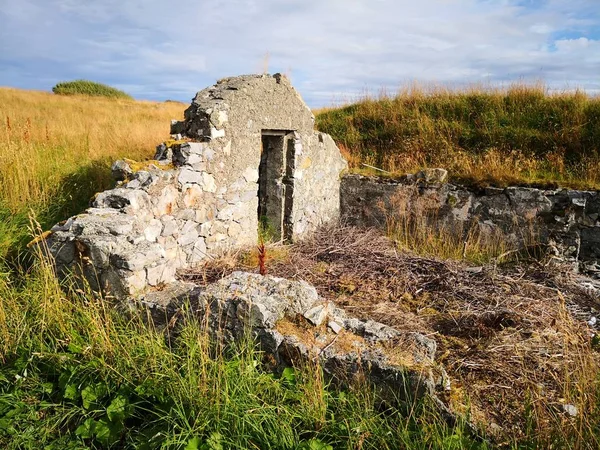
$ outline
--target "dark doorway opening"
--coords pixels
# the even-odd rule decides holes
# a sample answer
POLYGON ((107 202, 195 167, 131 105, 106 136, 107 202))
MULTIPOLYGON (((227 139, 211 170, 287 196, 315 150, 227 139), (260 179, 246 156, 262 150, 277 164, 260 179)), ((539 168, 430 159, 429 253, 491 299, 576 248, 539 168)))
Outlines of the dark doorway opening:
POLYGON ((292 236, 292 215, 294 180, 293 176, 295 161, 294 133, 290 131, 278 130, 263 130, 261 139, 262 149, 259 169, 258 210, 258 215, 260 230, 274 240, 279 241, 290 241, 292 236))

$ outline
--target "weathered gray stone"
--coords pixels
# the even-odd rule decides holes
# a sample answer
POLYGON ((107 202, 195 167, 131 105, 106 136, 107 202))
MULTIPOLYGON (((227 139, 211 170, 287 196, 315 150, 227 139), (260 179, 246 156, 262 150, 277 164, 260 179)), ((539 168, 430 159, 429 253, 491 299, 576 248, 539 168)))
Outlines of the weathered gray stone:
POLYGON ((200 237, 194 242, 189 259, 191 264, 195 264, 204 260, 208 257, 208 254, 206 244, 204 238, 200 237))
POLYGON ((174 266, 170 264, 163 263, 154 267, 150 267, 146 269, 147 275, 147 281, 148 285, 152 286, 156 286, 165 283, 172 283, 175 279, 175 273, 176 271, 174 266))
POLYGON ((127 179, 133 172, 130 166, 126 161, 122 160, 116 160, 111 167, 111 169, 113 178, 117 181, 123 181, 127 179))
POLYGON ((201 177, 199 183, 203 191, 212 193, 216 192, 217 188, 214 176, 207 172, 201 172, 201 177))
POLYGON ((177 207, 177 201, 180 193, 175 187, 171 185, 166 185, 160 192, 160 194, 157 198, 153 199, 153 215, 158 218, 168 215, 172 214, 177 207))
POLYGON ((155 183, 160 178, 154 174, 146 170, 140 170, 140 171, 133 173, 131 177, 136 181, 138 181, 141 187, 147 187, 155 183))
POLYGON ((175 234, 179 231, 178 225, 174 218, 171 216, 166 215, 161 217, 161 221, 163 225, 163 227, 161 235, 166 237, 167 236, 171 236, 175 234))
POLYGON ((141 184, 139 180, 135 179, 126 184, 126 188, 131 189, 137 189, 141 187, 141 184))
POLYGON ((181 246, 185 246, 193 243, 199 238, 199 234, 196 228, 194 227, 184 234, 181 234, 181 235, 177 241, 177 243, 181 246))
POLYGON ((320 326, 327 318, 329 312, 328 308, 326 304, 321 304, 313 307, 303 313, 303 315, 312 325, 316 326, 320 326))
POLYGON ((182 209, 178 211, 177 212, 174 216, 176 219, 181 220, 188 221, 195 220, 196 216, 196 212, 195 210, 190 208, 185 208, 187 209, 182 209))
POLYGON ((418 172, 415 176, 416 180, 421 180, 426 183, 443 183, 447 180, 448 174, 447 170, 440 168, 427 168, 418 172))
POLYGON ((198 184, 201 180, 201 173, 189 168, 185 167, 180 170, 178 177, 178 180, 181 185, 186 185, 194 183, 198 184))
POLYGON ((144 230, 144 235, 146 239, 150 242, 156 242, 156 239, 160 236, 162 232, 163 226, 160 220, 156 219, 152 219, 149 223, 144 230))
POLYGON ((245 180, 249 183, 254 183, 258 182, 259 176, 258 169, 257 169, 253 167, 248 167, 244 170, 243 175, 245 180))
POLYGON ((403 333, 372 321, 367 322, 348 318, 342 309, 326 306, 313 287, 302 281, 294 281, 268 276, 239 272, 235 272, 215 283, 202 288, 187 284, 181 288, 171 287, 163 293, 144 294, 138 301, 150 308, 154 317, 165 323, 184 303, 189 303, 207 326, 207 330, 214 340, 222 341, 226 344, 246 337, 248 333, 255 338, 262 349, 270 354, 279 365, 296 364, 302 360, 320 361, 325 371, 339 381, 345 382, 362 372, 379 387, 379 392, 391 400, 429 395, 435 396, 435 389, 442 389, 446 382, 443 377, 435 374, 445 372, 434 363, 434 341, 416 333, 403 333), (354 329, 330 322, 331 333, 315 326, 312 330, 304 325, 295 329, 294 321, 299 316, 310 317, 321 316, 328 310, 334 315, 346 318, 363 333, 357 335, 354 329), (343 330, 345 343, 341 346, 336 346, 336 339, 343 330), (377 339, 368 339, 364 336, 369 333, 377 335, 377 339), (311 333, 315 337, 306 341, 306 335, 311 333), (278 328, 283 321, 289 324, 284 328, 278 328), (402 358, 395 357, 401 351, 402 358))
POLYGON ((138 244, 134 247, 124 247, 120 251, 110 254, 110 262, 114 267, 135 271, 141 270, 162 260, 165 256, 165 250, 158 243, 149 243, 148 241, 138 244))
POLYGON ((118 188, 98 194, 92 205, 97 208, 103 208, 122 209, 129 206, 134 212, 141 209, 147 209, 150 202, 148 194, 141 190, 133 189, 118 188))
POLYGON ((343 328, 341 325, 334 321, 330 321, 328 322, 328 326, 335 334, 339 334, 340 332, 343 328))
POLYGON ((562 411, 568 416, 573 417, 577 417, 578 413, 578 408, 575 406, 571 404, 562 404, 561 407, 562 411))
POLYGON ((463 187, 445 183, 423 186, 416 185, 404 179, 393 180, 355 175, 346 175, 341 182, 341 209, 343 221, 351 225, 385 227, 393 220, 418 215, 420 219, 432 226, 445 229, 459 234, 467 232, 473 223, 477 223, 484 237, 500 236, 511 245, 529 245, 533 242, 545 244, 558 256, 576 261, 588 261, 600 258, 600 227, 595 225, 600 213, 600 193, 594 192, 559 190, 545 190, 525 187, 491 188, 476 191, 463 187))
POLYGON ((242 234, 243 230, 241 226, 241 225, 236 222, 231 222, 228 228, 227 232, 229 237, 234 238, 236 238, 242 234))

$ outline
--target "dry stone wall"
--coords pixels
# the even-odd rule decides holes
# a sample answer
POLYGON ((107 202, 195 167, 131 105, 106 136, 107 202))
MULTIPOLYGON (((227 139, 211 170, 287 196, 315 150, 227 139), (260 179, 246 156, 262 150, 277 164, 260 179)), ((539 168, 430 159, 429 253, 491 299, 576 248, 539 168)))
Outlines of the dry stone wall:
POLYGON ((59 273, 80 272, 93 288, 120 297, 136 293, 148 286, 157 286, 173 282, 177 269, 190 267, 226 249, 254 245, 258 239, 259 177, 269 177, 270 190, 261 193, 269 200, 262 203, 282 209, 263 211, 267 217, 280 222, 272 224, 278 238, 298 239, 322 224, 339 218, 339 192, 340 174, 347 166, 330 136, 314 131, 314 116, 284 76, 261 76, 230 77, 198 93, 185 113, 185 120, 171 124, 173 140, 159 145, 154 160, 146 164, 143 170, 133 170, 131 162, 117 161, 112 170, 120 181, 117 188, 98 194, 87 212, 54 226, 48 242, 56 261, 59 273), (273 168, 273 157, 268 170, 261 171, 265 157, 261 158, 265 144, 281 141, 281 166, 273 168))
POLYGON ((474 190, 444 182, 445 172, 439 168, 395 180, 357 175, 346 175, 341 182, 341 213, 343 220, 351 225, 385 227, 398 219, 400 215, 410 215, 429 219, 431 225, 465 233, 474 226, 485 235, 501 234, 503 238, 516 245, 526 245, 536 242, 548 244, 556 254, 574 261, 581 261, 587 270, 597 271, 597 262, 600 258, 600 194, 595 191, 561 190, 546 190, 526 187, 490 188, 474 190))

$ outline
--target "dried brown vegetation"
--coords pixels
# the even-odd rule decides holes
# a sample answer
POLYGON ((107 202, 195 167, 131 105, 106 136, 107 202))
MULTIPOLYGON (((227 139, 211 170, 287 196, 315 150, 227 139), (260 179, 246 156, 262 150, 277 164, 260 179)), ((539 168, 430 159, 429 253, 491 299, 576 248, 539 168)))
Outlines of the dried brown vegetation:
MULTIPOLYGON (((401 330, 418 331, 434 338, 438 343, 437 362, 442 363, 450 375, 452 387, 445 400, 451 407, 487 429, 497 442, 512 443, 535 436, 538 443, 549 443, 558 435, 575 436, 574 448, 598 445, 592 431, 596 425, 598 356, 592 348, 590 330, 584 321, 574 319, 570 311, 585 311, 599 299, 581 287, 571 272, 552 260, 525 267, 517 264, 504 267, 489 265, 474 269, 463 263, 399 252, 395 244, 375 231, 342 228, 321 230, 313 238, 289 247, 288 257, 269 261, 269 274, 294 279, 303 279, 314 285, 322 296, 361 318, 371 318, 401 330), (564 404, 576 405, 578 417, 570 417, 561 410, 564 404)), ((218 276, 237 269, 256 270, 256 266, 244 265, 242 257, 237 265, 219 270, 218 276)), ((203 279, 197 274, 187 274, 188 278, 203 279)), ((210 263, 204 271, 212 271, 210 263)))
POLYGON ((366 96, 355 103, 317 111, 317 128, 331 135, 343 147, 353 170, 369 170, 364 164, 376 166, 389 172, 402 173, 413 173, 424 167, 444 167, 450 171, 451 181, 468 184, 505 186, 515 184, 560 185, 581 188, 599 188, 600 147, 599 130, 600 100, 581 91, 552 92, 542 84, 518 84, 497 88, 476 85, 456 90, 435 86, 411 86, 393 95, 383 92, 377 96, 366 96))

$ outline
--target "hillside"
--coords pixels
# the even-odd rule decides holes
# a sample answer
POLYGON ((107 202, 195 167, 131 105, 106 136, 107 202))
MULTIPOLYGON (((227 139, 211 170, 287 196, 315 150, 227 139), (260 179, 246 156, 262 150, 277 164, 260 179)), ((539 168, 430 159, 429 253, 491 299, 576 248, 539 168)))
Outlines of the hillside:
MULTIPOLYGON (((179 275, 206 284, 235 270, 256 272, 262 261, 270 275, 309 281, 323 298, 369 320, 375 320, 408 332, 420 331, 439 342, 438 362, 445 364, 451 385, 441 395, 458 414, 449 420, 433 401, 385 402, 363 375, 335 385, 314 360, 274 373, 267 370, 269 359, 249 341, 227 348, 209 341, 205 320, 185 305, 165 325, 154 326, 89 286, 69 279, 60 284, 43 245, 27 247, 28 242, 56 223, 84 210, 96 193, 114 185, 109 168, 115 158, 150 159, 158 143, 168 138, 170 119, 180 118, 186 105, 71 96, 0 88, 0 226, 0 448, 104 448, 191 449, 266 448, 311 450, 358 449, 596 448, 598 441, 598 339, 585 322, 596 312, 594 292, 584 289, 569 265, 512 251, 478 242, 468 253, 466 244, 419 220, 388 227, 388 235, 356 228, 323 229, 312 238, 292 246, 276 243, 211 258, 199 270, 179 275), (585 303, 579 319, 571 312, 585 303)), ((318 128, 332 134, 345 149, 355 171, 365 162, 396 173, 431 165, 449 167, 453 179, 502 184, 511 182, 597 185, 598 101, 579 94, 550 97, 538 91, 526 89, 507 93, 406 94, 394 99, 371 100, 318 113, 318 128), (562 125, 553 133, 548 123, 552 110, 562 125), (545 118, 537 123, 524 123, 536 114, 545 118)))
POLYGON ((60 96, 44 92, 0 88, 0 116, 2 120, 0 138, 0 257, 19 250, 28 238, 28 215, 31 210, 45 229, 58 221, 81 211, 95 193, 108 188, 113 182, 110 175, 110 164, 117 158, 149 159, 153 154, 156 144, 168 137, 170 119, 181 118, 185 105, 172 102, 159 103, 74 96, 60 96))
POLYGON ((396 95, 364 99, 351 105, 324 110, 317 115, 317 128, 332 135, 336 142, 346 148, 352 168, 363 169, 362 162, 393 173, 412 173, 423 167, 443 167, 449 170, 451 179, 458 182, 504 186, 512 184, 558 184, 569 187, 596 188, 600 187, 600 98, 592 98, 582 92, 551 93, 542 86, 514 85, 504 90, 487 90, 474 88, 455 91, 441 90, 425 91, 418 89, 407 90, 396 95))

